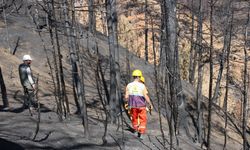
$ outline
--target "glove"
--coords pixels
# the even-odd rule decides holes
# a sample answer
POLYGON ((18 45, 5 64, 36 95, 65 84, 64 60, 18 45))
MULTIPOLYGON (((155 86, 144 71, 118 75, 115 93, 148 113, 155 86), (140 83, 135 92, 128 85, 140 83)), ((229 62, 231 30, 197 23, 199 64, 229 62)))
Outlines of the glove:
POLYGON ((32 84, 33 91, 36 91, 36 87, 37 89, 36 85, 37 84, 32 84))
POLYGON ((153 110, 153 106, 154 105, 150 104, 149 109, 151 112, 153 110))
POLYGON ((151 116, 152 114, 153 107, 152 104, 150 104, 149 108, 149 112, 151 116))
POLYGON ((129 103, 125 102, 124 107, 127 111, 128 109, 128 104, 129 103))

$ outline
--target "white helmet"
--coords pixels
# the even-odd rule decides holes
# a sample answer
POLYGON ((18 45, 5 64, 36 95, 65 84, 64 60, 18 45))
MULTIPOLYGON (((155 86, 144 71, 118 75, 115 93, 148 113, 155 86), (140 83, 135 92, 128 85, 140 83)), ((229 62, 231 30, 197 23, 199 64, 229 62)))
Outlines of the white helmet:
POLYGON ((23 57, 23 61, 30 60, 31 60, 33 59, 29 56, 31 55, 24 55, 23 57))

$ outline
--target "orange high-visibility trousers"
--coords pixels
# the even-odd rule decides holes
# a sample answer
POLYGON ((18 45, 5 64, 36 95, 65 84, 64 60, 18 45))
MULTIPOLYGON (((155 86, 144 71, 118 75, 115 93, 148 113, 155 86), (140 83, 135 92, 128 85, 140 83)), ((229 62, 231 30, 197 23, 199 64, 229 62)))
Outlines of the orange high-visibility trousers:
POLYGON ((139 133, 144 134, 146 130, 147 118, 147 112, 145 107, 141 107, 143 108, 131 108, 132 126, 133 125, 134 130, 138 131, 139 133))

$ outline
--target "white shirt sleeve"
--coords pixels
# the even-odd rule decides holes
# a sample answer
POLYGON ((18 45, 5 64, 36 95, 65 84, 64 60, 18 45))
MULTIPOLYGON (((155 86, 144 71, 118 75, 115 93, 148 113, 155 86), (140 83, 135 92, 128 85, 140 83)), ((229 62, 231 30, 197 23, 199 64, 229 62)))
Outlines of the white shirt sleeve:
POLYGON ((27 71, 28 79, 31 85, 34 84, 34 80, 33 80, 30 67, 29 67, 25 70, 27 71))

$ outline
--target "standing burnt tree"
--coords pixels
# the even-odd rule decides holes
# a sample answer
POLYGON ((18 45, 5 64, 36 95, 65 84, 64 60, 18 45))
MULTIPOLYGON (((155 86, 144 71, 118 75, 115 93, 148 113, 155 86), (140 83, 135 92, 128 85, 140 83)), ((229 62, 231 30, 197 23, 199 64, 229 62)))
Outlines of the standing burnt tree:
POLYGON ((204 64, 202 62, 203 49, 202 46, 202 29, 203 25, 202 22, 203 18, 202 11, 202 0, 199 0, 198 20, 198 27, 197 31, 196 46, 195 46, 198 56, 198 77, 196 93, 197 109, 197 131, 198 141, 199 143, 202 141, 203 131, 202 132, 203 124, 202 126, 203 118, 203 114, 201 110, 201 105, 202 97, 202 90, 203 72, 203 66, 204 64))
POLYGON ((10 106, 9 105, 7 97, 7 93, 6 88, 3 77, 1 67, 0 68, 0 81, 1 91, 3 103, 3 108, 10 106))
POLYGON ((68 44, 69 51, 71 64, 72 66, 72 75, 74 88, 76 89, 77 98, 80 108, 80 114, 82 118, 82 122, 84 127, 85 127, 84 133, 87 138, 89 135, 88 125, 87 112, 86 101, 84 93, 84 84, 83 84, 79 74, 78 63, 77 61, 79 60, 77 56, 75 30, 75 26, 74 6, 74 0, 72 0, 70 4, 69 4, 67 0, 63 0, 62 6, 64 18, 65 23, 66 33, 68 44), (69 10, 72 10, 71 15, 72 13, 72 18, 69 17, 69 10))
POLYGON ((179 59, 178 44, 177 33, 177 29, 178 23, 177 25, 176 10, 176 0, 164 0, 161 7, 162 9, 162 17, 163 15, 162 24, 163 35, 165 32, 165 39, 162 35, 161 45, 166 45, 162 47, 163 53, 165 53, 166 59, 165 67, 167 75, 166 74, 165 83, 167 90, 168 88, 167 94, 168 100, 167 104, 171 110, 170 114, 166 114, 169 126, 170 142, 170 149, 174 149, 174 138, 176 138, 176 142, 178 147, 178 139, 176 135, 180 131, 185 131, 188 133, 187 119, 185 108, 186 104, 183 96, 182 87, 180 76, 179 59))
POLYGON ((94 7, 95 9, 94 4, 94 0, 88 0, 88 24, 89 32, 94 33, 96 30, 96 18, 95 11, 94 7))
POLYGON ((211 141, 210 143, 211 127, 211 123, 212 107, 212 95, 213 79, 213 71, 214 73, 213 64, 213 46, 214 48, 213 43, 214 31, 213 24, 214 2, 213 0, 210 0, 210 39, 209 56, 209 93, 208 100, 209 98, 208 111, 208 116, 207 120, 208 124, 207 139, 207 149, 210 149, 211 141))
POLYGON ((59 114, 64 112, 66 118, 66 113, 68 113, 70 112, 68 99, 66 92, 66 87, 64 78, 64 74, 61 53, 61 48, 58 35, 58 28, 57 26, 53 26, 54 21, 58 20, 57 19, 56 17, 55 2, 54 0, 50 0, 52 1, 49 3, 44 1, 44 4, 47 5, 47 9, 48 9, 47 13, 48 21, 48 28, 50 35, 52 48, 53 50, 52 54, 53 56, 54 67, 55 75, 57 86, 55 86, 56 92, 59 98, 58 106, 59 114))
POLYGON ((148 61, 148 14, 149 16, 148 9, 148 0, 145 0, 145 13, 144 11, 145 15, 145 60, 148 61))
POLYGON ((220 65, 216 81, 216 83, 212 99, 213 102, 217 103, 218 101, 219 96, 220 92, 220 87, 223 73, 225 60, 226 54, 226 50, 228 49, 231 38, 231 33, 229 32, 230 28, 230 12, 230 8, 232 1, 233 0, 229 0, 227 1, 222 1, 224 2, 223 6, 224 8, 222 14, 223 12, 223 16, 226 16, 222 19, 222 23, 224 26, 225 27, 222 32, 223 32, 223 45, 222 52, 218 55, 219 57, 219 61, 220 65))
POLYGON ((115 62, 117 58, 115 57, 118 56, 118 46, 117 27, 117 19, 116 4, 116 0, 106 0, 107 20, 108 32, 109 50, 110 71, 110 96, 109 103, 110 109, 111 123, 116 123, 116 115, 118 111, 117 105, 119 104, 116 97, 117 93, 116 91, 117 87, 116 82, 116 71, 115 67, 116 63, 115 62))
POLYGON ((232 7, 233 6, 229 5, 229 9, 230 9, 229 13, 230 17, 229 28, 229 41, 228 46, 226 50, 226 69, 225 67, 226 71, 226 86, 224 99, 223 104, 223 108, 225 115, 225 124, 224 129, 225 127, 224 138, 224 145, 223 149, 228 149, 226 148, 227 142, 227 132, 228 118, 227 114, 228 108, 227 109, 228 105, 229 86, 230 74, 229 76, 230 70, 230 62, 229 58, 230 60, 231 47, 232 35, 233 23, 233 19, 234 13, 232 9, 232 7))
POLYGON ((248 141, 247 136, 247 126, 248 110, 247 106, 248 106, 249 83, 249 78, 248 65, 248 61, 249 57, 247 51, 247 43, 248 31, 250 23, 250 6, 247 7, 249 7, 248 11, 248 15, 247 22, 245 27, 244 38, 244 71, 243 84, 244 82, 243 95, 243 115, 242 128, 243 146, 243 150, 245 150, 249 149, 248 141))
POLYGON ((190 61, 189 66, 189 82, 192 84, 194 84, 195 71, 196 67, 196 61, 197 53, 198 52, 194 51, 194 27, 195 29, 194 25, 195 19, 194 20, 195 15, 194 2, 194 0, 192 0, 191 3, 191 13, 192 15, 191 20, 192 18, 191 27, 191 36, 190 39, 191 37, 190 41, 191 39, 190 43, 191 42, 190 50, 189 63, 190 61))

